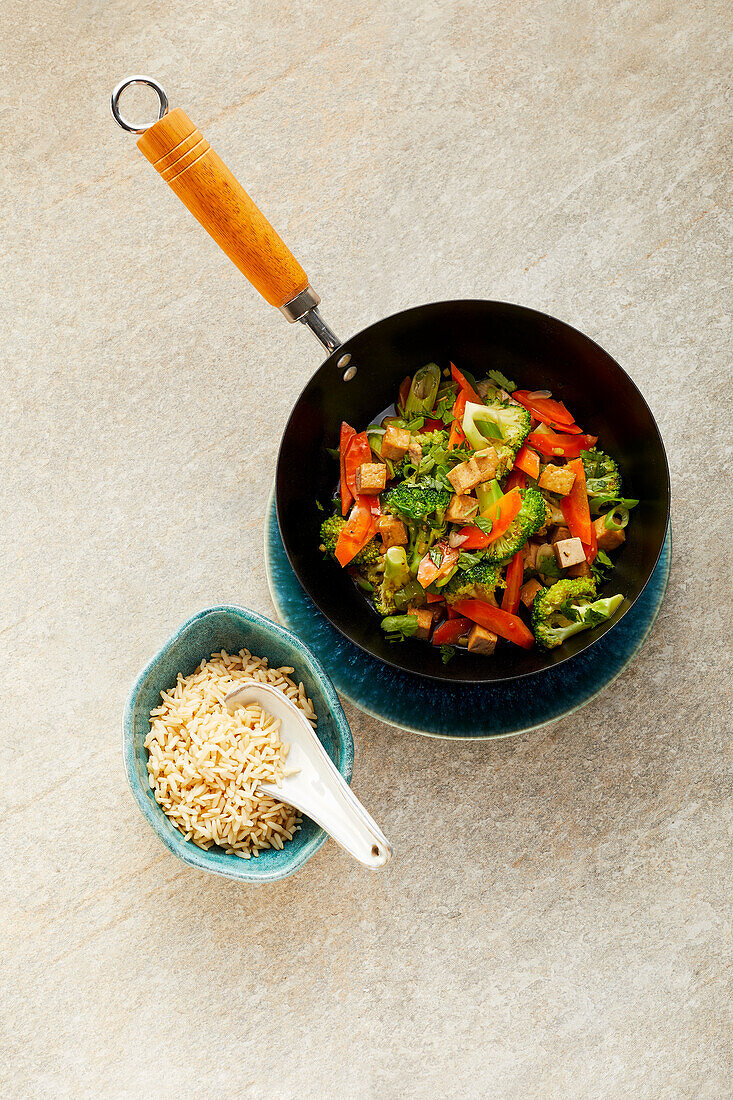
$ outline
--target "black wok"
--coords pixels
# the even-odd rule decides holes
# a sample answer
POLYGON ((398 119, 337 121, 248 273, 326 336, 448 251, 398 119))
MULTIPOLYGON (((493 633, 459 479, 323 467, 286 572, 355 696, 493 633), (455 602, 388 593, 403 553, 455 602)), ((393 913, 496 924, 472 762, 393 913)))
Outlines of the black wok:
POLYGON ((629 376, 598 344, 563 322, 525 307, 493 301, 461 300, 423 305, 386 318, 340 344, 317 311, 319 299, 308 284, 307 276, 266 220, 182 111, 166 114, 167 102, 160 88, 147 78, 134 78, 159 90, 162 118, 150 127, 133 127, 120 118, 116 103, 125 82, 113 92, 113 113, 122 126, 144 134, 137 144, 180 198, 259 291, 290 319, 308 325, 331 354, 304 388, 292 412, 281 443, 276 476, 277 515, 285 550, 302 587, 330 622, 357 646, 394 667, 438 680, 476 682, 508 681, 553 667, 587 650, 626 614, 650 579, 665 540, 669 514, 669 474, 663 443, 649 407, 629 376), (360 431, 394 402, 401 379, 431 360, 444 367, 451 361, 479 376, 496 367, 526 389, 549 389, 569 406, 586 432, 599 436, 599 445, 616 457, 622 471, 625 495, 639 498, 625 546, 615 555, 616 567, 602 594, 625 593, 626 600, 612 622, 574 637, 557 650, 548 652, 502 644, 491 659, 461 653, 444 666, 438 650, 414 639, 396 646, 385 641, 379 618, 345 572, 319 552, 320 504, 328 508, 338 476, 338 465, 326 450, 337 446, 343 419, 360 431))

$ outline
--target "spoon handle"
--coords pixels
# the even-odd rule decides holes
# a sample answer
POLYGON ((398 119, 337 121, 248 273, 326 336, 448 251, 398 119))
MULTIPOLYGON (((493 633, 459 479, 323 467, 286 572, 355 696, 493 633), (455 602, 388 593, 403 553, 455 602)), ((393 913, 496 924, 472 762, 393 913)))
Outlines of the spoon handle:
MULTIPOLYGON (((357 798, 325 752, 317 772, 301 762, 301 772, 296 776, 285 778, 281 786, 263 783, 258 786, 267 794, 292 805, 318 824, 346 851, 365 866, 376 869, 384 865, 391 857, 391 847, 385 836, 357 798)), ((297 748, 292 748, 291 753, 298 757, 297 748)))
POLYGON ((270 685, 249 681, 226 696, 225 704, 231 713, 239 706, 256 703, 281 720, 281 737, 290 744, 287 763, 293 774, 285 775, 278 784, 259 782, 259 789, 269 796, 293 806, 318 824, 351 855, 365 866, 376 869, 387 863, 392 853, 391 846, 382 832, 352 791, 324 748, 315 732, 301 711, 277 689, 270 685))

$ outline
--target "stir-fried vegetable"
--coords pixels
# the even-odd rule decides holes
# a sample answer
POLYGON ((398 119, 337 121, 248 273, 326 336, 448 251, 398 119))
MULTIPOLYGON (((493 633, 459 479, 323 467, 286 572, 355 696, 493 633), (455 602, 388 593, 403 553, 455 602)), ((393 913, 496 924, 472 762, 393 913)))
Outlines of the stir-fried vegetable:
POLYGON ((467 401, 463 418, 463 430, 467 440, 477 450, 486 446, 487 439, 497 438, 507 445, 515 453, 519 450, 530 432, 531 422, 530 414, 520 406, 507 402, 498 401, 485 405, 467 401))
POLYGON ((575 634, 608 620, 622 603, 622 595, 600 596, 596 587, 607 584, 615 563, 609 555, 624 545, 630 511, 639 501, 621 496, 622 484, 616 460, 596 447, 597 438, 582 431, 567 408, 548 391, 522 390, 494 368, 483 378, 451 363, 443 371, 431 362, 401 383, 396 408, 360 433, 344 421, 333 455, 339 459, 340 484, 333 501, 334 513, 320 522, 321 550, 347 570, 363 597, 372 603, 390 643, 414 639, 432 642, 446 662, 463 648, 489 659, 496 645, 556 647, 575 634))
POLYGON ((412 380, 410 388, 405 402, 404 409, 406 417, 426 416, 432 412, 435 402, 441 378, 440 371, 435 363, 431 363, 417 371, 412 380))
POLYGON ((527 438, 527 442, 542 455, 549 458, 562 457, 569 459, 579 458, 583 450, 593 447, 597 441, 597 437, 583 434, 559 434, 552 432, 541 432, 537 430, 530 433, 527 438))
POLYGON ((506 612, 490 604, 477 600, 464 600, 454 604, 455 610, 461 615, 503 638, 523 648, 531 648, 534 644, 534 638, 531 632, 517 616, 506 612))
POLYGON ((501 609, 511 614, 516 614, 520 601, 520 591, 522 586, 524 571, 524 555, 520 549, 511 560, 507 569, 506 587, 502 600, 501 609))
POLYGON ((513 399, 523 405, 531 414, 533 418, 561 432, 576 434, 580 434, 581 430, 575 423, 573 417, 562 403, 526 390, 516 389, 512 395, 513 399))
POLYGON ((515 467, 526 474, 534 480, 538 480, 540 473, 540 459, 538 454, 527 445, 523 445, 518 452, 515 459, 515 467))
POLYGON ((339 536, 334 551, 334 556, 342 567, 348 565, 359 552, 364 548, 375 532, 370 505, 358 499, 352 509, 348 519, 339 536))

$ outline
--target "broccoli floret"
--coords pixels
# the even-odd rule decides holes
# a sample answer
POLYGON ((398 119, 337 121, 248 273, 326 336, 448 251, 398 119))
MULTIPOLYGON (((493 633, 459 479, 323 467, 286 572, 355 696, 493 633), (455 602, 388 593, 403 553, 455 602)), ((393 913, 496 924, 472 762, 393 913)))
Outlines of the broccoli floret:
POLYGON ((364 567, 367 568, 376 565, 381 565, 382 555, 378 544, 373 537, 355 557, 352 562, 358 568, 364 567))
POLYGON ((382 498, 383 507, 389 512, 396 514, 409 521, 418 521, 435 520, 439 524, 443 522, 445 512, 450 501, 450 492, 419 483, 403 482, 390 489, 382 498))
POLYGON ((496 603, 496 588, 504 585, 499 569, 484 559, 466 569, 460 569, 453 577, 445 588, 446 599, 449 604, 465 599, 477 599, 487 602, 496 603))
POLYGON ((381 616, 386 616, 394 614, 396 610, 395 601, 395 593, 405 587, 411 579, 405 548, 401 547, 390 547, 383 558, 381 582, 375 588, 373 597, 375 608, 381 616))
POLYGON ((321 551, 332 556, 333 556, 339 535, 346 523, 346 519, 338 514, 334 514, 323 521, 320 528, 321 542, 321 551))
POLYGON ((438 429, 431 431, 418 433, 413 436, 414 440, 419 443, 423 450, 429 449, 436 446, 442 447, 447 445, 449 436, 447 431, 438 429))
POLYGON ((549 649, 561 645, 568 637, 595 626, 611 617, 623 600, 622 594, 596 600, 596 582, 590 578, 562 579, 537 594, 532 605, 531 625, 538 644, 549 649))
MULTIPOLYGON (((335 556, 335 549, 341 531, 346 524, 346 518, 338 514, 334 514, 323 521, 320 528, 321 540, 321 548, 323 552, 331 556, 335 556)), ((372 538, 354 558, 350 564, 361 570, 381 563, 381 554, 377 542, 372 538)))
POLYGON ((520 510, 503 535, 490 544, 486 551, 486 560, 492 563, 499 564, 509 561, 546 523, 546 511, 545 502, 540 491, 530 487, 520 491, 522 502, 520 510))
POLYGON ((470 444, 477 450, 489 445, 497 445, 491 437, 481 432, 479 425, 483 422, 494 426, 501 436, 497 441, 499 446, 504 445, 509 448, 514 456, 524 442, 531 429, 531 414, 525 409, 516 403, 489 398, 489 404, 479 405, 472 402, 467 402, 463 420, 463 430, 470 444))
POLYGON ((585 472, 587 493, 593 510, 593 498, 607 495, 621 496, 622 480, 618 466, 614 459, 601 450, 594 449, 589 451, 581 451, 581 458, 585 472))

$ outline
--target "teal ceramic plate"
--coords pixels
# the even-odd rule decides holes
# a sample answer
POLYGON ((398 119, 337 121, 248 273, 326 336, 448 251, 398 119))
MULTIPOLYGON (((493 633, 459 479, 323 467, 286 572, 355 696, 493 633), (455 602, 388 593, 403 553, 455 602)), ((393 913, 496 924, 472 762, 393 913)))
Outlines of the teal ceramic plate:
POLYGON ((669 530, 658 564, 642 595, 618 624, 586 652, 563 664, 511 684, 481 685, 437 683, 390 668, 349 642, 326 620, 300 586, 285 554, 278 526, 274 498, 270 499, 265 530, 265 550, 270 591, 279 618, 310 647, 326 668, 338 692, 357 707, 391 725, 428 736, 468 740, 506 737, 531 730, 555 721, 580 708, 616 679, 641 649, 659 613, 667 587, 671 556, 671 537, 669 530))
POLYGON ((185 840, 156 803, 148 782, 145 739, 149 730, 149 712, 160 703, 160 692, 175 684, 178 671, 186 676, 213 653, 223 649, 233 654, 245 647, 258 656, 267 657, 271 667, 293 666, 295 682, 302 681, 318 715, 318 737, 347 782, 351 780, 354 759, 353 742, 349 726, 333 685, 321 664, 299 639, 278 624, 253 611, 230 604, 204 609, 185 622, 166 642, 140 673, 128 697, 123 719, 123 753, 128 782, 140 809, 162 843, 186 864, 241 881, 262 884, 285 878, 301 868, 327 839, 327 834, 310 819, 304 818, 301 828, 281 850, 267 849, 248 861, 215 846, 206 851, 185 840))

